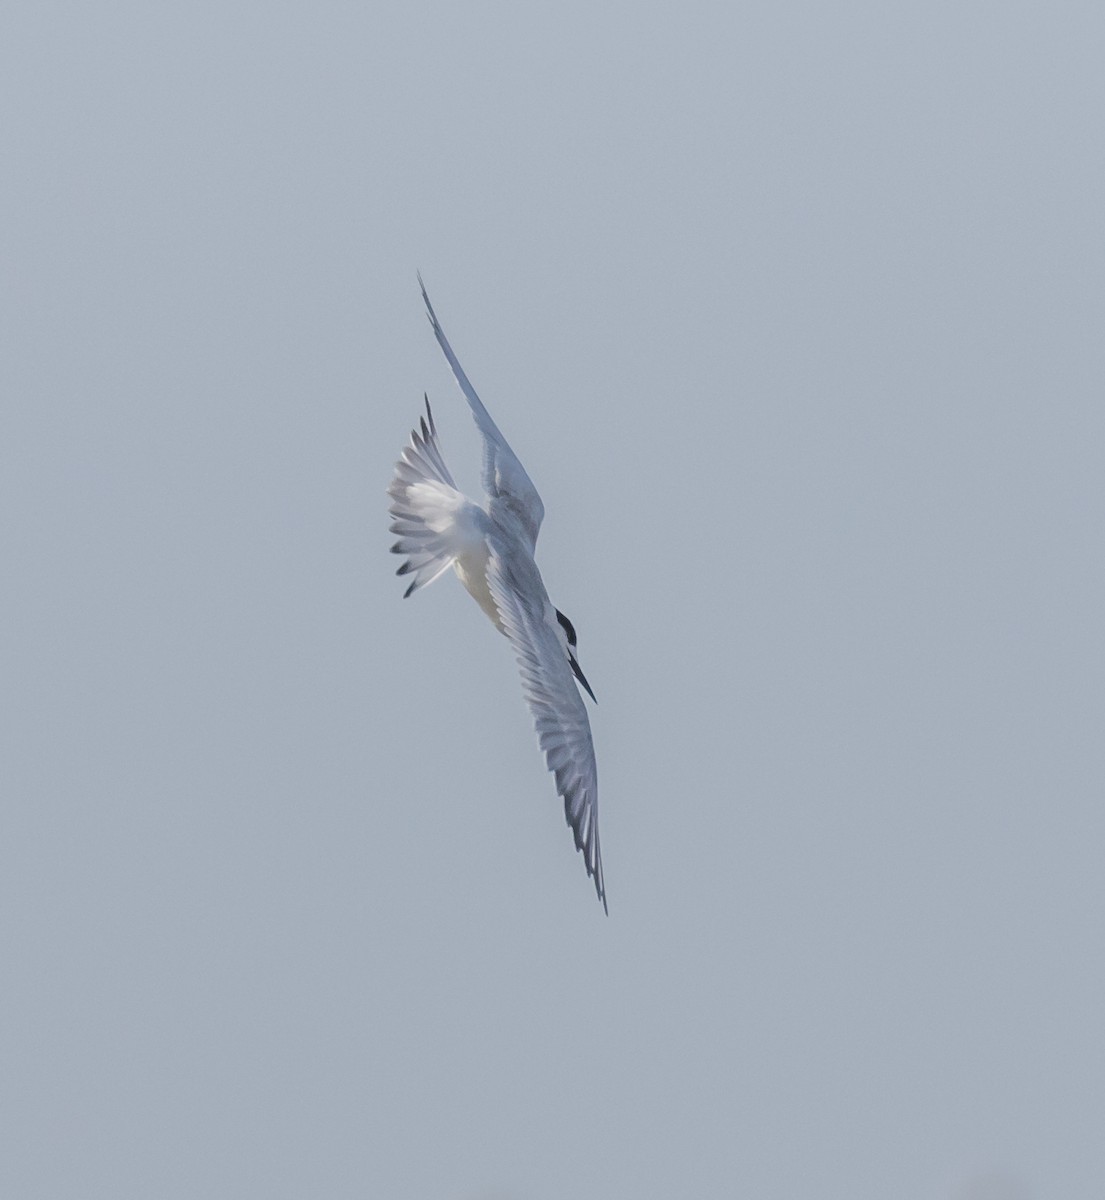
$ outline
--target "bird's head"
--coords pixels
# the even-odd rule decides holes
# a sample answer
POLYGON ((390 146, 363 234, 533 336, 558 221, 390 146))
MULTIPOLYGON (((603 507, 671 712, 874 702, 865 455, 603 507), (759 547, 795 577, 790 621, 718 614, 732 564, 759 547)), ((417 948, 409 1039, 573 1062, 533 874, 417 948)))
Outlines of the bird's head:
POLYGON ((598 702, 578 663, 576 655, 577 637, 575 629, 572 623, 558 608, 555 615, 566 637, 568 657, 573 674, 594 702, 598 702))

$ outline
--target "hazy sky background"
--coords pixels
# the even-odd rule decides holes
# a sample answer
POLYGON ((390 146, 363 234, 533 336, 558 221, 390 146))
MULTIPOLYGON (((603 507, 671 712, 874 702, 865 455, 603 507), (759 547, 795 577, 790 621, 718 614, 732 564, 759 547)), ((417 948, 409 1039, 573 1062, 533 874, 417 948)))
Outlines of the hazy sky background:
POLYGON ((8 4, 0 21, 0 527, 0 1126, 0 1194, 17 1198, 211 1197, 526 1200, 733 1197, 827 1200, 1099 1200, 1105 1193, 1105 283, 1105 12, 1099 4, 382 5, 8 4), (554 601, 573 618, 592 686, 610 919, 603 917, 540 760, 509 648, 451 576, 403 603, 383 493, 427 389, 454 474, 475 489, 479 443, 420 308, 417 267, 474 382, 541 490, 548 512, 537 555, 554 601))

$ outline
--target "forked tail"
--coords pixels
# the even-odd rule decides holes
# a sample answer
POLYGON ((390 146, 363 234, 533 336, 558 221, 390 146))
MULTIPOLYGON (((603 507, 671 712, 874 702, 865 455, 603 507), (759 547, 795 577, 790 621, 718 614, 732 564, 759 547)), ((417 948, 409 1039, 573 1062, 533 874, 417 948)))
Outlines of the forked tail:
POLYGON ((400 575, 413 574, 413 579, 403 595, 405 599, 418 589, 431 583, 452 565, 456 556, 455 528, 457 515, 465 504, 441 455, 431 409, 426 396, 426 417, 420 419, 420 427, 412 431, 410 445, 404 448, 387 493, 393 499, 388 511, 395 518, 389 529, 400 537, 391 548, 392 552, 409 556, 396 573, 400 575))

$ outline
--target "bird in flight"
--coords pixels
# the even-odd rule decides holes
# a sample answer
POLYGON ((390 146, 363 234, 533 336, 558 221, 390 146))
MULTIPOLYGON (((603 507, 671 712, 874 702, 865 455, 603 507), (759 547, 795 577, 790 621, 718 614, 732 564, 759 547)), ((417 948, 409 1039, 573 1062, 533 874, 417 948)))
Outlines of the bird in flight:
POLYGON ((482 482, 487 497, 481 506, 459 491, 442 456, 428 396, 425 414, 402 453, 389 488, 391 531, 400 537, 390 549, 407 557, 396 574, 413 576, 403 598, 438 579, 450 566, 493 624, 511 642, 521 673, 523 692, 534 720, 540 746, 564 804, 566 817, 598 896, 607 912, 598 829, 596 761, 587 711, 576 683, 594 700, 594 694, 578 663, 576 632, 571 622, 551 602, 533 555, 545 508, 532 482, 484 406, 450 346, 419 275, 418 280, 434 334, 469 405, 484 442, 482 482))

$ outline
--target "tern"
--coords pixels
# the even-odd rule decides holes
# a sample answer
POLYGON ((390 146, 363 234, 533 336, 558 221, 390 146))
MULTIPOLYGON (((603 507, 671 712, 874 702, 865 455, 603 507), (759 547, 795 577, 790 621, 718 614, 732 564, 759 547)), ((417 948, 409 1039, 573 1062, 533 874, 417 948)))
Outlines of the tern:
POLYGON ((389 489, 392 532, 400 535, 391 550, 407 557, 396 574, 413 576, 404 598, 438 579, 450 566, 490 620, 511 642, 521 674, 524 696, 533 718, 541 749, 564 804, 566 817, 604 910, 608 912, 599 842, 596 762, 589 720, 577 683, 596 700, 577 659, 577 636, 571 621, 551 603, 533 554, 545 510, 535 486, 479 398, 448 341, 419 274, 418 280, 432 329, 475 420, 484 442, 482 480, 486 502, 478 504, 459 491, 443 458, 428 395, 425 414, 402 453, 389 489))

